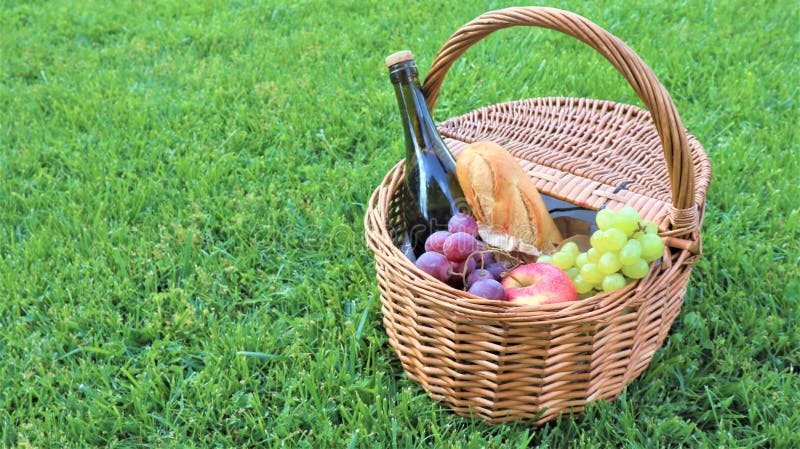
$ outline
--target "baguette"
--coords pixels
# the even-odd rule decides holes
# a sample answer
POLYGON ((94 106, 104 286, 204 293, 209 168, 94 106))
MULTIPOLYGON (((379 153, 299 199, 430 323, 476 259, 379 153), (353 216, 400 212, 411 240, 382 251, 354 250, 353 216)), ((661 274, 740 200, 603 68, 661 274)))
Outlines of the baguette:
POLYGON ((457 177, 469 205, 478 221, 487 225, 494 231, 507 234, 544 252, 554 249, 562 237, 533 182, 514 158, 498 144, 490 141, 483 141, 468 145, 458 155, 456 166, 457 177))

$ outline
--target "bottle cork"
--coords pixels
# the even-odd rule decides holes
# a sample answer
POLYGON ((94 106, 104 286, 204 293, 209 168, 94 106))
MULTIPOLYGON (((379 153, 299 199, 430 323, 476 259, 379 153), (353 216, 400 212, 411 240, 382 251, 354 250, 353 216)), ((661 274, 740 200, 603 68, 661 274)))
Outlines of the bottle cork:
POLYGON ((385 62, 387 67, 390 67, 400 62, 409 61, 414 59, 411 51, 404 50, 392 54, 387 56, 385 62))

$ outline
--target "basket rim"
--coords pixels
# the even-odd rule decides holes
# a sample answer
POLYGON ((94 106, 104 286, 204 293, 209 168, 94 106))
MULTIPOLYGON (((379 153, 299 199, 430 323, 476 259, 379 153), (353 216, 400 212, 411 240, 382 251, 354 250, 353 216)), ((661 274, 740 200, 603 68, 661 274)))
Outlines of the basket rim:
POLYGON ((367 243, 374 253, 390 257, 394 272, 402 271, 412 278, 406 287, 418 294, 422 294, 449 312, 481 319, 495 319, 509 325, 544 325, 593 323, 615 315, 624 308, 634 306, 642 301, 636 293, 643 288, 651 288, 660 283, 666 284, 673 274, 686 268, 686 263, 697 257, 685 249, 678 252, 675 260, 664 258, 662 263, 651 266, 647 276, 611 293, 601 293, 585 299, 548 305, 522 305, 481 298, 442 282, 417 268, 392 241, 385 222, 378 219, 388 217, 390 199, 402 181, 404 170, 404 161, 400 160, 385 176, 382 183, 374 190, 370 198, 364 224, 367 243))

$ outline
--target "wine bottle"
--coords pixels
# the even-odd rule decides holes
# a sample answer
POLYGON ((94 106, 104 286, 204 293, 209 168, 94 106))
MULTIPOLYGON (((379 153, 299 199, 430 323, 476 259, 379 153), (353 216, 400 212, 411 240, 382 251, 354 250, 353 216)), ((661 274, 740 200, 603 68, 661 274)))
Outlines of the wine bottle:
POLYGON ((402 51, 388 56, 386 60, 391 82, 394 86, 405 135, 406 153, 402 205, 407 232, 416 257, 423 253, 425 241, 429 235, 438 230, 446 230, 449 219, 458 212, 471 213, 456 175, 456 166, 454 157, 440 136, 425 101, 418 78, 418 72, 411 51, 402 51))

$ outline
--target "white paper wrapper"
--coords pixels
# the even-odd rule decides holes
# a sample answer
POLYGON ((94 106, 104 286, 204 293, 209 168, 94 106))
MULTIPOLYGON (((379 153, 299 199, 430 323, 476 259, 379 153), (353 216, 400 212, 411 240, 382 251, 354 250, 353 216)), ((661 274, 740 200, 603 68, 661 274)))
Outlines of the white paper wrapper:
MULTIPOLYGON (((498 231, 483 223, 478 223, 478 232, 481 239, 489 246, 507 253, 508 255, 495 253, 495 257, 501 261, 515 265, 521 263, 528 263, 535 262, 538 257, 544 253, 534 245, 522 241, 513 236, 498 231)), ((577 234, 563 240, 552 252, 558 251, 563 245, 569 242, 576 242, 581 252, 590 249, 589 236, 585 234, 577 234)))
POLYGON ((478 223, 478 231, 479 235, 484 242, 490 246, 508 253, 512 257, 498 257, 502 260, 503 259, 508 262, 520 262, 514 258, 522 259, 525 262, 533 262, 542 252, 535 246, 522 241, 512 236, 495 230, 483 223, 478 223))

